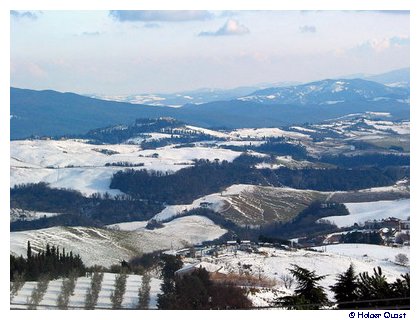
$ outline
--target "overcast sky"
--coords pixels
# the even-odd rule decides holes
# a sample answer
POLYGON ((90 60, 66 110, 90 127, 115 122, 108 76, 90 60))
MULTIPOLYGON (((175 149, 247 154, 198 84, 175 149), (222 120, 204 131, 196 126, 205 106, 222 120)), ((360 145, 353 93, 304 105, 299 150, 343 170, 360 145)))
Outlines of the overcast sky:
POLYGON ((409 13, 399 11, 224 11, 11 11, 11 86, 34 89, 50 89, 80 93, 119 94, 172 92, 206 87, 227 88, 264 83, 287 81, 297 81, 302 82, 359 73, 374 74, 409 66, 409 13))

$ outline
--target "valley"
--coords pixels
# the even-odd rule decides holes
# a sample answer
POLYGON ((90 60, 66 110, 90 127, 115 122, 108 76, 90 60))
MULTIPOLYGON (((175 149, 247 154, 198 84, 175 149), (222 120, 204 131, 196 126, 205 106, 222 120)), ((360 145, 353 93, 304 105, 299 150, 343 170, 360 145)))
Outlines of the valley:
MULTIPOLYGON (((113 308, 109 295, 117 274, 128 273, 127 288, 121 308, 135 308, 142 275, 147 271, 153 274, 150 308, 158 308, 164 261, 177 258, 179 270, 202 264, 215 282, 233 279, 244 288, 253 308, 276 306, 278 299, 293 293, 294 285, 289 285, 287 273, 296 265, 326 276, 321 282, 331 302, 335 297, 330 289, 339 273, 344 273, 351 263, 356 273, 371 272, 378 266, 389 281, 396 281, 401 274, 410 272, 409 262, 400 263, 398 256, 410 258, 410 121, 406 111, 407 89, 374 83, 339 79, 287 87, 265 89, 229 102, 206 101, 201 104, 172 107, 149 106, 133 117, 142 106, 138 105, 127 113, 128 117, 109 124, 109 118, 83 125, 72 131, 62 128, 60 123, 52 121, 47 131, 26 133, 30 127, 13 130, 10 146, 10 183, 11 197, 10 220, 10 255, 16 259, 25 259, 30 242, 32 253, 41 257, 46 246, 53 245, 78 254, 89 272, 106 272, 96 309, 113 308), (271 119, 283 119, 292 104, 307 115, 299 121, 290 118, 262 124, 258 118, 248 122, 246 112, 258 105, 261 119, 267 119, 267 111, 277 108, 271 119), (226 104, 231 106, 223 120, 203 123, 203 117, 188 121, 192 115, 213 113, 226 104), (240 104, 245 108, 235 123, 225 126, 240 104), (149 265, 143 259, 158 257, 149 265), (320 109, 322 116, 314 116, 320 109)), ((89 280, 80 276, 67 308, 83 309, 89 280)), ((38 284, 28 280, 11 301, 12 308, 23 308, 38 284)), ((40 309, 56 309, 54 294, 62 281, 52 278, 39 305, 40 309)), ((66 98, 93 104, 99 109, 102 102, 66 94, 66 98)), ((12 104, 12 124, 19 126, 20 109, 12 104)), ((128 107, 108 100, 106 109, 113 115, 113 108, 128 107)), ((49 93, 42 92, 40 102, 49 93)), ((16 88, 12 94, 21 94, 16 88)), ((37 96, 37 92, 25 93, 37 96)))

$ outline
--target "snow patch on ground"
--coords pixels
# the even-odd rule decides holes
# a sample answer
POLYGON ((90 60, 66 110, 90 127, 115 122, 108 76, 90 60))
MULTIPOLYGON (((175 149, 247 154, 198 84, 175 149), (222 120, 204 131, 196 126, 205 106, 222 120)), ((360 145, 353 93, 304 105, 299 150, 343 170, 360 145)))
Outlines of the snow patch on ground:
POLYGON ((310 132, 314 133, 318 131, 312 129, 296 126, 294 126, 289 128, 297 130, 299 131, 310 132))
POLYGON ((405 246, 397 248, 386 246, 381 245, 365 244, 346 244, 334 244, 326 246, 320 247, 314 247, 314 249, 325 251, 327 253, 331 253, 347 257, 364 260, 367 258, 378 261, 382 263, 393 262, 397 254, 405 254, 409 259, 410 255, 410 247, 405 246))
POLYGON ((243 129, 238 129, 229 133, 232 138, 251 138, 260 139, 264 137, 287 137, 301 139, 310 139, 310 136, 306 134, 291 131, 287 131, 277 128, 247 128, 243 129))
POLYGON ((328 220, 340 227, 345 227, 354 225, 354 223, 362 224, 368 220, 379 220, 391 217, 402 219, 407 219, 410 215, 410 199, 400 199, 402 200, 386 201, 381 201, 357 203, 345 203, 346 206, 350 213, 350 215, 342 216, 332 216, 323 218, 323 220, 328 220))
POLYGON ((323 104, 332 105, 344 102, 344 100, 329 100, 322 103, 323 104))
POLYGON ((410 122, 406 121, 398 123, 393 122, 389 121, 373 121, 366 119, 365 118, 365 123, 375 128, 376 129, 384 131, 385 130, 391 130, 396 133, 399 134, 410 134, 410 122))
POLYGON ((278 164, 268 163, 263 162, 261 163, 257 163, 259 164, 255 165, 255 168, 260 169, 269 169, 273 170, 277 169, 281 167, 285 167, 286 166, 282 164, 278 164))
POLYGON ((144 231, 148 221, 133 221, 131 222, 125 222, 108 225, 107 226, 108 229, 114 230, 133 231, 144 231))
POLYGON ((166 220, 183 213, 196 208, 203 207, 211 209, 219 213, 226 205, 226 201, 229 200, 225 197, 239 194, 246 190, 250 190, 254 187, 251 185, 238 184, 240 185, 233 185, 229 187, 220 193, 216 193, 204 196, 199 198, 195 200, 190 204, 178 205, 172 205, 168 206, 163 210, 152 218, 153 219, 159 221, 166 220))
POLYGON ((145 133, 144 135, 126 140, 126 143, 131 144, 131 143, 138 144, 142 143, 143 142, 147 142, 164 139, 168 139, 172 137, 180 137, 177 135, 173 135, 165 133, 162 133, 154 132, 152 133, 145 133))
POLYGON ((194 131, 200 132, 204 134, 214 136, 220 138, 229 138, 229 135, 225 133, 218 131, 212 130, 194 126, 188 125, 185 127, 187 128, 194 131))

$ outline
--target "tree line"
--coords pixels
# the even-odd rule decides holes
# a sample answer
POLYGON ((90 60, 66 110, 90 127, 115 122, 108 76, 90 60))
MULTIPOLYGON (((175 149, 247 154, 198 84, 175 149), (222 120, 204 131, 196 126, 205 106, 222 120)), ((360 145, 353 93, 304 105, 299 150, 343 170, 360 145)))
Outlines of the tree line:
POLYGON ((304 160, 308 159, 308 154, 306 148, 302 144, 298 143, 298 144, 290 142, 289 139, 282 137, 272 137, 268 138, 262 137, 265 142, 260 145, 252 145, 236 146, 226 145, 221 147, 235 151, 240 151, 245 152, 251 150, 257 152, 264 153, 277 156, 290 156, 297 160, 304 160))
POLYGON ((332 156, 325 156, 321 157, 318 161, 320 162, 332 164, 336 165, 340 167, 350 168, 370 166, 380 167, 395 166, 410 166, 410 155, 402 155, 385 153, 374 153, 372 154, 368 154, 349 156, 342 155, 332 156))
POLYGON ((338 229, 336 225, 324 221, 316 222, 320 219, 330 216, 335 216, 348 215, 349 213, 345 205, 333 202, 327 202, 313 201, 294 218, 290 221, 285 223, 279 222, 273 222, 260 227, 260 236, 271 238, 283 239, 297 237, 302 237, 320 233, 334 232, 338 229))
POLYGON ((175 275, 175 272, 182 267, 182 262, 178 257, 166 255, 162 255, 162 279, 161 292, 158 296, 157 305, 159 309, 180 310, 228 309, 248 309, 252 307, 252 303, 247 297, 247 290, 237 286, 233 283, 217 283, 211 280, 209 274, 206 270, 201 268, 194 271, 190 274, 183 275, 182 277, 175 275))
POLYGON ((320 170, 316 169, 298 169, 280 168, 275 170, 255 168, 236 160, 232 162, 222 161, 197 160, 193 167, 184 168, 172 174, 129 169, 117 172, 112 176, 110 188, 120 190, 136 199, 145 199, 172 204, 190 203, 194 200, 205 195, 221 191, 232 184, 249 184, 282 187, 286 186, 299 189, 310 189, 322 191, 353 190, 390 185, 394 184, 397 180, 409 175, 409 169, 400 167, 386 168, 370 168, 350 169, 340 168, 320 170))
POLYGON ((23 276, 25 281, 37 281, 42 276, 48 276, 49 279, 54 279, 60 277, 67 277, 71 274, 75 273, 80 276, 85 275, 86 267, 78 254, 73 254, 73 251, 68 252, 63 248, 61 249, 57 246, 47 244, 44 250, 38 250, 36 253, 32 248, 30 241, 27 242, 27 256, 25 259, 23 256, 17 257, 10 255, 10 281, 14 281, 18 276, 23 276))
POLYGON ((334 294, 335 301, 329 301, 325 290, 318 282, 326 277, 318 275, 314 272, 294 264, 289 270, 291 274, 295 279, 297 284, 293 294, 279 298, 276 302, 277 306, 289 309, 321 309, 325 308, 350 309, 410 309, 410 274, 408 273, 402 275, 393 282, 389 282, 383 274, 381 268, 377 267, 372 276, 367 272, 356 274, 354 267, 351 263, 347 270, 336 277, 336 283, 329 287, 334 294))
POLYGON ((140 118, 135 120, 133 124, 126 126, 112 126, 91 130, 85 134, 81 135, 66 136, 66 138, 71 138, 88 139, 93 144, 117 144, 124 143, 131 138, 146 138, 150 137, 150 133, 158 132, 159 133, 167 133, 171 137, 157 140, 151 140, 140 144, 143 149, 154 149, 168 144, 179 143, 186 143, 198 141, 215 140, 221 140, 219 138, 205 134, 201 132, 185 128, 185 123, 171 118, 160 118, 154 119, 144 118, 140 118))
POLYGON ((41 183, 18 185, 10 189, 11 207, 43 212, 52 212, 63 213, 56 216, 29 221, 20 220, 10 223, 11 231, 27 230, 45 228, 55 226, 100 226, 125 221, 139 221, 148 220, 164 208, 162 203, 140 199, 134 199, 127 195, 122 195, 112 196, 107 193, 103 194, 97 193, 87 197, 77 191, 69 189, 61 189, 51 188, 47 183, 39 182, 41 183))

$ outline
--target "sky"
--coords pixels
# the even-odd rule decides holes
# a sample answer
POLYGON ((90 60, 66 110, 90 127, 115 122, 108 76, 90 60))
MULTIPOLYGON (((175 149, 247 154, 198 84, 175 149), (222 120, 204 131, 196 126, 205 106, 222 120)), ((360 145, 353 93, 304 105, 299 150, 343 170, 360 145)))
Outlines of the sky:
POLYGON ((354 74, 376 74, 410 66, 410 15, 408 11, 283 11, 268 10, 252 11, 208 11, 204 10, 188 11, 126 11, 61 11, 43 10, 39 11, 10 11, 10 86, 40 90, 51 89, 66 92, 105 94, 165 93, 205 88, 225 88, 281 82, 305 82, 354 74))

